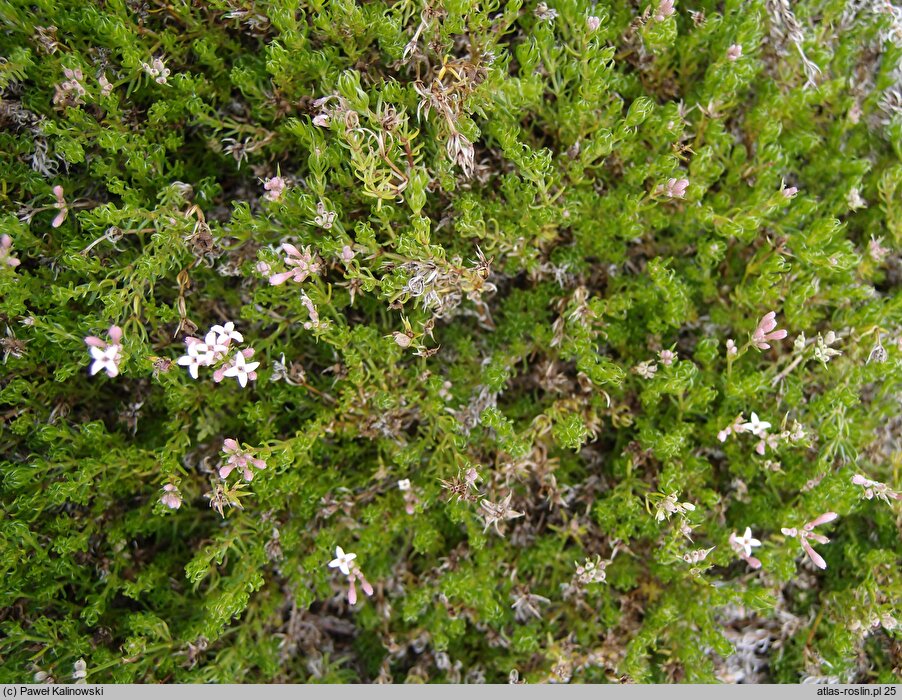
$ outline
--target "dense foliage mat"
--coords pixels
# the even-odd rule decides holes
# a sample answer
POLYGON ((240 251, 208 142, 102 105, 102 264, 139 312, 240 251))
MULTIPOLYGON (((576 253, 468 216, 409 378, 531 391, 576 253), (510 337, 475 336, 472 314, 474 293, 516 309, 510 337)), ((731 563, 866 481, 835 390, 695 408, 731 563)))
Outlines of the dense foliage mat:
POLYGON ((902 11, 885 0, 554 2, 450 0, 192 0, 0 1, 0 276, 2 519, 0 523, 0 681, 177 682, 470 682, 889 681, 900 674, 900 506, 902 355, 902 11))

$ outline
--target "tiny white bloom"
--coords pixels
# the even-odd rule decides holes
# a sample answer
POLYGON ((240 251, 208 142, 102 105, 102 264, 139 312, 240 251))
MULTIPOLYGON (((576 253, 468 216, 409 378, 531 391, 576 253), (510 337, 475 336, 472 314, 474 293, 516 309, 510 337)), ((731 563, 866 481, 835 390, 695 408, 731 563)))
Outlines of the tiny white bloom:
POLYGON ((743 430, 750 432, 754 435, 760 437, 767 429, 771 427, 770 423, 765 421, 761 421, 755 412, 752 412, 750 421, 742 425, 743 430))
POLYGON ((191 354, 191 347, 189 345, 188 354, 180 357, 176 361, 178 365, 188 367, 190 376, 196 380, 198 377, 198 368, 203 365, 202 359, 195 354, 191 354))
POLYGON ((105 371, 109 377, 114 377, 118 375, 119 370, 118 365, 121 346, 112 344, 103 349, 96 347, 90 347, 89 351, 94 361, 89 369, 92 376, 101 371, 105 371))
POLYGON ((751 529, 747 527, 742 537, 737 537, 734 532, 732 536, 732 540, 735 545, 743 550, 747 556, 751 556, 753 547, 757 547, 761 545, 761 542, 757 539, 753 538, 751 529))
POLYGON ((247 386, 249 375, 261 364, 258 362, 247 363, 242 352, 238 351, 235 356, 234 365, 226 369, 223 374, 225 377, 236 377, 242 388, 247 386))
POLYGON ((215 325, 211 327, 211 332, 216 334, 217 343, 226 345, 229 341, 233 340, 240 343, 244 340, 243 336, 240 332, 236 331, 234 322, 230 321, 223 325, 215 325))
POLYGON ((336 546, 335 553, 336 558, 331 561, 328 565, 331 568, 337 568, 345 575, 349 575, 351 562, 358 556, 354 553, 345 553, 341 547, 336 546))
POLYGON ((74 671, 72 675, 73 679, 79 680, 86 678, 87 674, 86 669, 86 662, 81 658, 74 663, 74 671))
POLYGON ((399 490, 404 491, 408 491, 411 487, 411 483, 409 479, 401 479, 397 483, 399 490))

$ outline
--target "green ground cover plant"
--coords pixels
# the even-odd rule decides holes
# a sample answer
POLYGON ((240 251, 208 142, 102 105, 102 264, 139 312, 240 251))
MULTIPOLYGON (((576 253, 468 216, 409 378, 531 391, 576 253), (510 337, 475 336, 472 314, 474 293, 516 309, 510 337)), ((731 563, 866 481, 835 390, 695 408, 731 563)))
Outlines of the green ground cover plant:
POLYGON ((0 491, 0 682, 891 682, 900 675, 902 396, 902 9, 884 0, 656 0, 652 2, 332 0, 1 0, 0 5, 0 491))

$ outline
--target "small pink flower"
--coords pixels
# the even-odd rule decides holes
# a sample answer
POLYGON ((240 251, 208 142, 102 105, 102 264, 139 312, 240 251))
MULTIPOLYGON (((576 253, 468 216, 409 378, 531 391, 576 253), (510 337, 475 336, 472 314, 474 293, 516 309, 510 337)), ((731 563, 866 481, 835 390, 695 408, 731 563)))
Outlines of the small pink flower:
POLYGON ((355 253, 353 249, 349 245, 345 245, 342 249, 341 253, 341 257, 342 261, 346 264, 355 258, 355 253))
POLYGON ((264 188, 267 192, 263 196, 270 201, 276 202, 280 200, 286 187, 286 184, 283 178, 279 176, 276 176, 264 181, 264 188))
POLYGON ((64 190, 62 186, 57 185, 52 188, 52 191, 56 199, 54 206, 59 212, 50 225, 54 228, 59 228, 68 216, 68 207, 64 195, 64 190))
POLYGON ((254 457, 252 452, 241 448, 239 444, 235 439, 226 438, 223 443, 222 451, 226 458, 226 463, 219 468, 218 473, 222 479, 226 479, 233 470, 237 469, 241 471, 245 481, 249 482, 253 480, 254 474, 251 467, 260 470, 265 469, 267 465, 264 460, 254 457))
POLYGON ((12 239, 9 235, 5 234, 0 237, 0 267, 5 266, 12 268, 17 267, 20 263, 19 259, 11 255, 11 250, 13 243, 12 239))
POLYGON ((885 258, 889 254, 890 250, 881 245, 883 239, 875 239, 872 236, 868 244, 868 251, 869 255, 874 262, 882 263, 885 258))
POLYGON ((174 510, 179 509, 182 503, 182 499, 177 487, 170 483, 163 486, 164 493, 160 500, 162 504, 174 510))
POLYGON ((599 27, 601 21, 599 17, 595 16, 589 16, 586 20, 587 29, 588 29, 590 33, 594 33, 599 27))
POLYGON ((666 18, 674 14, 674 4, 673 0, 662 0, 657 9, 654 18, 656 21, 661 22, 666 18))
POLYGON ((666 184, 659 186, 659 192, 662 194, 671 198, 684 198, 687 189, 689 185, 689 180, 685 178, 670 178, 666 184))
POLYGON ((283 251, 286 255, 284 259, 286 266, 290 267, 288 271, 272 275, 269 280, 271 285, 279 285, 290 279, 298 283, 304 282, 309 275, 319 274, 320 267, 309 247, 305 247, 303 252, 291 244, 286 243, 281 246, 283 251))
POLYGON ((726 347, 728 357, 733 357, 738 354, 738 350, 733 339, 728 339, 726 342, 726 347))
POLYGON ((726 53, 727 57, 731 62, 736 60, 741 57, 742 53, 742 46, 738 44, 732 44, 728 49, 726 53))
POLYGON ((784 338, 788 335, 786 330, 774 330, 777 324, 775 319, 776 313, 772 310, 762 318, 752 336, 752 344, 761 349, 769 349, 770 347, 767 341, 779 340, 784 338))
POLYGON ((786 187, 781 190, 781 194, 787 199, 791 199, 795 197, 798 192, 798 188, 794 187, 786 187))
POLYGON ((319 127, 328 127, 330 123, 330 117, 327 112, 323 112, 313 118, 313 124, 319 127))
POLYGON ((673 362, 677 357, 677 353, 667 349, 659 351, 659 358, 661 362, 664 366, 671 366, 673 362))

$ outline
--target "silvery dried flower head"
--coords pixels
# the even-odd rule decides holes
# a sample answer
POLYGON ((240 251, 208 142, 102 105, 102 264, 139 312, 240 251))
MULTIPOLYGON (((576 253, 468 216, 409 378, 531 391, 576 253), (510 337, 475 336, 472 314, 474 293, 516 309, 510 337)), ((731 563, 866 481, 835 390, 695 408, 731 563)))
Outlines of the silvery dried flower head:
POLYGON ((327 210, 325 204, 321 200, 317 204, 317 213, 313 221, 319 226, 327 230, 332 228, 335 219, 337 215, 337 213, 333 211, 327 210))
POLYGON ((498 525, 507 520, 523 517, 524 513, 517 511, 510 507, 512 496, 512 492, 510 492, 502 501, 494 502, 487 499, 482 499, 480 505, 485 523, 485 530, 486 532, 492 525, 499 536, 504 536, 498 525))
POLYGON ((0 239, 0 267, 5 267, 15 268, 20 264, 20 260, 12 255, 12 248, 13 242, 11 237, 4 233, 0 239))
POLYGON ((116 377, 119 372, 119 365, 122 359, 122 340, 123 334, 121 328, 114 325, 108 329, 108 341, 104 341, 95 336, 89 336, 85 338, 85 342, 89 347, 89 352, 93 361, 89 370, 91 375, 95 375, 101 371, 105 371, 110 378, 116 377))
POLYGON ((729 61, 733 62, 739 59, 742 55, 742 46, 738 44, 732 44, 728 49, 726 53, 727 57, 729 61))
POLYGON ((876 342, 869 354, 866 364, 873 362, 880 363, 886 362, 888 358, 888 353, 882 344, 879 336, 876 342))
POLYGON ((784 339, 788 334, 785 329, 775 330, 777 325, 775 318, 776 313, 773 310, 762 317, 752 335, 751 341, 753 345, 759 349, 770 349, 769 341, 784 339))
POLYGON ((902 500, 902 494, 891 489, 884 483, 871 480, 860 474, 857 474, 852 477, 852 483, 863 488, 863 497, 871 501, 875 497, 889 504, 891 500, 902 500))
POLYGON ((812 562, 815 566, 821 569, 826 569, 827 565, 825 561, 812 547, 808 540, 812 540, 821 544, 827 544, 830 540, 826 537, 812 531, 817 526, 834 521, 838 516, 835 512, 827 512, 803 525, 801 529, 793 528, 781 528, 781 532, 786 536, 799 538, 801 546, 812 562))
POLYGON ((446 148, 449 158, 461 168, 465 178, 471 177, 475 168, 475 150, 473 144, 462 134, 456 132, 451 135, 446 144, 446 148))
POLYGON ((168 483, 161 488, 164 492, 160 499, 160 502, 167 507, 174 510, 179 509, 182 503, 182 499, 178 489, 174 484, 168 483))
POLYGON ((512 594, 515 602, 510 606, 514 611, 515 620, 519 622, 525 622, 532 618, 541 619, 541 613, 539 605, 550 603, 550 599, 521 589, 517 592, 512 594))
POLYGON ((167 84, 167 79, 170 74, 170 70, 166 67, 163 58, 154 58, 150 64, 144 63, 141 64, 143 69, 156 83, 164 85, 167 84))

